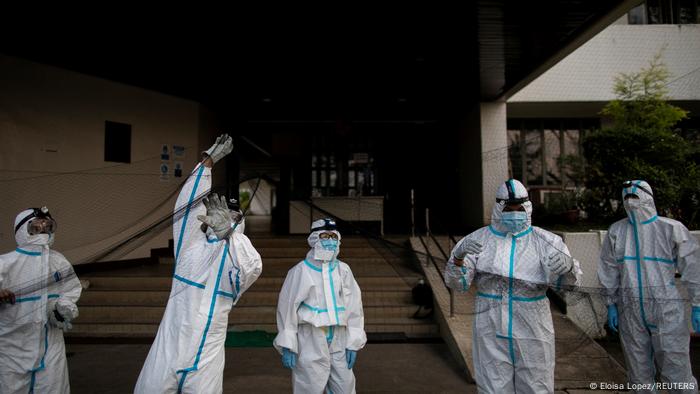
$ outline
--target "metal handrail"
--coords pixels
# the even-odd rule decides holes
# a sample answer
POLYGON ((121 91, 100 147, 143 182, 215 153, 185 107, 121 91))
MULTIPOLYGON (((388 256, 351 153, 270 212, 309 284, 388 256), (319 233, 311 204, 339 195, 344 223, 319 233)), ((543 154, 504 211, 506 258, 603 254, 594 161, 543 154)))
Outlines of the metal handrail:
MULTIPOLYGON (((418 235, 418 237, 425 250, 426 254, 428 258, 433 264, 438 273, 442 277, 444 274, 444 270, 441 270, 431 253, 427 245, 422 236, 418 235)), ((454 317, 454 294, 452 289, 448 287, 444 280, 442 282, 449 294, 450 298, 450 317, 454 317)), ((440 249, 442 254, 444 255, 444 252, 437 242, 436 243, 440 249)), ((432 234, 430 236, 436 241, 432 234)))

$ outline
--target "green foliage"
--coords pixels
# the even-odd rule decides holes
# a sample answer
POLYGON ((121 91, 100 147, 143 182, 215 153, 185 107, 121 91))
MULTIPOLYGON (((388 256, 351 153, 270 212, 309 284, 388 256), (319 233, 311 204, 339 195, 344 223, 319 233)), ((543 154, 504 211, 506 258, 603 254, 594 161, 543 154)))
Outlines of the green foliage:
POLYGON ((239 192, 240 206, 242 211, 243 211, 247 210, 250 203, 251 194, 250 191, 246 190, 240 190, 239 192))
POLYGON ((585 179, 586 191, 582 199, 586 210, 590 217, 595 220, 607 221, 624 213, 621 202, 621 185, 624 180, 643 179, 650 183, 654 191, 657 208, 660 213, 681 220, 691 227, 698 227, 698 213, 700 209, 700 153, 697 136, 683 136, 672 127, 687 116, 687 112, 668 103, 666 84, 670 75, 658 54, 647 67, 636 73, 622 74, 616 78, 614 90, 618 98, 608 103, 601 113, 611 118, 612 125, 587 136, 583 143, 586 161, 585 179))

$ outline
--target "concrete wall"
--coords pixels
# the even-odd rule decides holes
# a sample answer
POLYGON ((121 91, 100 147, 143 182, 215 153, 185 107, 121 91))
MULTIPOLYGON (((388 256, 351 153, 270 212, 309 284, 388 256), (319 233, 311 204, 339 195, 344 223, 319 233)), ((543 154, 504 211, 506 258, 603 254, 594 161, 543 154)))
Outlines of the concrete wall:
POLYGON ((490 222, 495 193, 499 185, 508 179, 508 152, 506 106, 506 102, 484 102, 466 112, 458 137, 458 142, 460 151, 458 166, 459 194, 462 202, 459 213, 463 223, 473 228, 478 228, 490 222))
MULTIPOLYGON (((604 327, 607 317, 606 308, 597 277, 597 271, 600 253, 600 249, 606 233, 604 230, 579 233, 559 233, 562 237, 574 258, 580 262, 583 273, 582 284, 579 292, 572 292, 566 295, 567 307, 567 316, 589 335, 595 338, 603 337, 605 333, 604 327)), ((700 231, 693 231, 694 236, 700 241, 700 231)))
POLYGON ((700 99, 700 30, 700 25, 628 25, 619 22, 605 29, 510 98, 508 103, 535 102, 575 102, 608 101, 615 98, 612 88, 615 76, 622 72, 636 72, 647 65, 656 53, 663 49, 662 59, 672 74, 671 81, 668 86, 670 97, 674 100, 696 101, 700 99))
MULTIPOLYGON (((74 263, 86 262, 93 256, 171 212, 178 187, 184 178, 175 178, 173 172, 175 161, 182 162, 184 177, 188 174, 197 160, 202 143, 197 136, 214 134, 213 114, 203 109, 198 103, 61 69, 6 56, 0 56, 0 202, 0 250, 7 251, 15 247, 13 224, 16 213, 28 207, 47 205, 59 223, 55 246, 74 263), (104 162, 105 120, 132 124, 131 164, 104 162), (163 144, 185 146, 184 156, 176 158, 170 150, 168 177, 160 178, 161 148, 163 144)), ((115 259, 147 257, 152 247, 166 247, 172 232, 169 227, 132 253, 111 257, 115 259)))

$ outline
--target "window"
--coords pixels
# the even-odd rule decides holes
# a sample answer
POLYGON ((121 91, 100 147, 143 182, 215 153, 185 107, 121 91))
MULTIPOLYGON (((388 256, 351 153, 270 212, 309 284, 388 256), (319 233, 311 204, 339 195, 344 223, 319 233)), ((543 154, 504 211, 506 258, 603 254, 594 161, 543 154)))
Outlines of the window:
POLYGON ((695 24, 700 23, 700 0, 647 0, 646 2, 633 8, 628 14, 628 24, 695 24))
POLYGON ((375 196, 380 193, 378 186, 378 172, 374 155, 376 150, 373 135, 368 132, 350 135, 346 134, 339 135, 329 129, 312 136, 310 156, 310 193, 312 197, 331 196, 345 197, 368 196, 375 196))
POLYGON ((369 153, 363 152, 357 152, 351 154, 348 160, 347 171, 348 186, 347 191, 347 195, 351 197, 366 195, 375 195, 376 191, 375 182, 375 171, 373 158, 369 153))
POLYGON ((105 121, 105 137, 104 160, 110 162, 131 163, 131 125, 123 123, 109 121, 105 121))
POLYGON ((646 24, 647 19, 646 18, 646 5, 643 3, 631 9, 628 14, 628 23, 632 25, 637 25, 646 24))
POLYGON ((572 174, 567 171, 562 158, 569 156, 582 156, 582 137, 587 131, 598 127, 599 120, 595 119, 508 119, 508 132, 509 172, 512 177, 521 180, 526 186, 547 187, 567 187, 573 184, 572 174))
POLYGON ((336 158, 334 154, 323 153, 321 154, 312 154, 311 163, 311 179, 312 197, 335 195, 335 190, 338 186, 338 171, 336 166, 337 162, 336 158))

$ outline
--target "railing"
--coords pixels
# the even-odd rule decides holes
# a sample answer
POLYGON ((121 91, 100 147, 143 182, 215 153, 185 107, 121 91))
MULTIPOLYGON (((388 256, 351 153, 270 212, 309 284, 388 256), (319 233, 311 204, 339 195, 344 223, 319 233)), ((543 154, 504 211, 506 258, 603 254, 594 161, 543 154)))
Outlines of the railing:
MULTIPOLYGON (((432 254, 428 245, 424 240, 422 236, 418 235, 419 238, 426 252, 429 261, 431 261, 440 275, 444 278, 444 274, 449 257, 449 254, 444 249, 433 233, 430 229, 430 212, 427 207, 425 212, 426 220, 426 237, 434 243, 442 256, 444 263, 442 269, 440 268, 432 254)), ((454 317, 454 305, 455 299, 453 290, 446 285, 443 280, 443 283, 449 294, 450 300, 450 317, 454 317)), ((451 247, 450 242, 455 245, 456 243, 455 237, 448 232, 447 231, 448 247, 451 247)))

